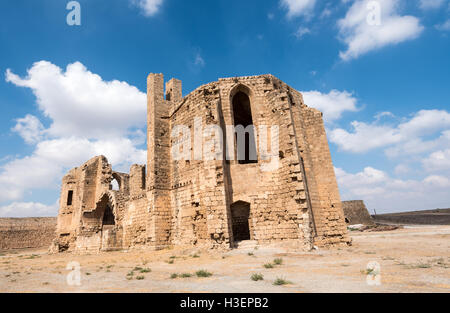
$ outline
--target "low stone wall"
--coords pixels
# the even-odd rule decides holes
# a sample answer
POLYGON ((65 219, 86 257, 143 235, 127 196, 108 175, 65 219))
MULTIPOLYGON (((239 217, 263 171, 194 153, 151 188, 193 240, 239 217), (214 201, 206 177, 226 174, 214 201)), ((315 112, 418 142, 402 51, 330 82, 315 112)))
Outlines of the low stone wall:
POLYGON ((353 201, 343 201, 342 204, 344 212, 345 219, 348 225, 353 225, 359 224, 368 225, 373 225, 374 222, 365 205, 362 200, 355 200, 353 201))
POLYGON ((57 220, 54 216, 50 218, 0 218, 0 250, 49 247, 52 241, 55 237, 55 233, 57 220))
POLYGON ((437 209, 435 210, 428 210, 422 211, 406 212, 386 214, 377 215, 373 216, 374 220, 378 223, 391 224, 416 225, 450 225, 450 209, 437 209))

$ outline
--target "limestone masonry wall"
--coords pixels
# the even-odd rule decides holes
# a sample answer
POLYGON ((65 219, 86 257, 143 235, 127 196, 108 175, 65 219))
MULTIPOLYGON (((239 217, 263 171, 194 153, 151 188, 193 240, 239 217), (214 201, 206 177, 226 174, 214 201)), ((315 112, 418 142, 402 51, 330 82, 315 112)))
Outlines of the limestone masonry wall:
POLYGON ((52 217, 46 218, 0 218, 0 250, 48 247, 54 238, 55 237, 56 223, 56 218, 52 217))
POLYGON ((272 75, 226 78, 201 86, 186 96, 182 97, 182 82, 173 78, 165 84, 163 74, 149 74, 147 82, 147 165, 132 165, 129 174, 114 172, 105 157, 99 156, 68 172, 62 182, 60 209, 58 217, 57 235, 52 245, 52 251, 68 251, 85 252, 143 248, 160 249, 176 245, 194 245, 217 249, 229 249, 241 240, 253 240, 261 244, 287 242, 301 249, 310 249, 314 246, 350 244, 321 112, 306 106, 300 93, 272 75), (120 190, 112 190, 112 180, 117 180, 120 190))

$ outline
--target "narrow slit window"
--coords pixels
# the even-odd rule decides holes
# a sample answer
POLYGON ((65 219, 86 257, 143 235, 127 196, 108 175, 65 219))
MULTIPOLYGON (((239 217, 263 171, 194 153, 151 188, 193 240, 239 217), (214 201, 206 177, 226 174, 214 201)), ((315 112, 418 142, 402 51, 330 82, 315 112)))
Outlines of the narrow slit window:
POLYGON ((68 206, 72 205, 73 195, 73 191, 71 190, 68 191, 67 204, 68 206))

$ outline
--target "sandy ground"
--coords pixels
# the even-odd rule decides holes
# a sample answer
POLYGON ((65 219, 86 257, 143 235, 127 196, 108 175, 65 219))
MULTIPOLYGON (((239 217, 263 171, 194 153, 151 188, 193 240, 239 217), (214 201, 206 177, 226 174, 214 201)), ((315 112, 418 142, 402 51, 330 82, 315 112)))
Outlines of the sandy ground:
POLYGON ((292 251, 274 247, 243 248, 225 252, 203 251, 184 249, 175 249, 159 251, 139 251, 103 253, 83 256, 68 254, 49 255, 45 250, 26 250, 0 253, 0 292, 239 292, 427 292, 450 292, 450 226, 411 226, 396 231, 372 233, 351 232, 353 247, 308 252, 292 251), (74 272, 66 269, 68 263, 76 261, 80 264, 80 286, 68 286, 67 275, 74 272), (269 269, 262 266, 278 258, 282 258, 282 264, 269 269), (367 270, 368 262, 377 262, 380 267, 380 272, 367 270), (211 272, 212 276, 204 278, 198 277, 194 274, 201 269, 211 272), (173 273, 191 273, 192 277, 170 278, 173 273), (263 274, 264 280, 254 281, 249 277, 256 273, 263 274), (273 285, 278 277, 290 282, 285 285, 273 285), (368 274, 371 281, 378 280, 380 285, 366 283, 368 274))

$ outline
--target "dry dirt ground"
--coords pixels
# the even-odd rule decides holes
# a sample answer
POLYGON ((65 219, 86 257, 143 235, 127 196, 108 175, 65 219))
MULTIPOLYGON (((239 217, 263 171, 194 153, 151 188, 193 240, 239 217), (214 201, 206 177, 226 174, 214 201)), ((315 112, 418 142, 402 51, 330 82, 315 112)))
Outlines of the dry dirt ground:
POLYGON ((156 252, 147 251, 114 252, 83 256, 68 254, 49 255, 45 250, 26 250, 0 253, 0 292, 239 292, 423 292, 450 292, 450 226, 411 226, 396 231, 372 233, 351 232, 353 247, 305 252, 288 250, 278 247, 265 247, 241 249, 223 252, 182 249, 170 249, 156 252), (71 272, 65 268, 73 260, 81 265, 81 286, 68 286, 67 275, 71 272), (367 264, 374 261, 380 265, 380 285, 371 285, 366 282, 367 276, 374 278, 374 273, 367 269, 367 264), (212 273, 210 277, 198 277, 194 274, 202 269, 212 273), (264 264, 273 264, 275 258, 282 259, 282 264, 265 269, 264 264), (264 279, 259 281, 251 281, 251 276, 256 273, 262 274, 264 279), (289 282, 285 285, 273 285, 277 277, 289 282), (194 276, 188 277, 170 278, 175 273, 179 274, 188 273, 194 276))

